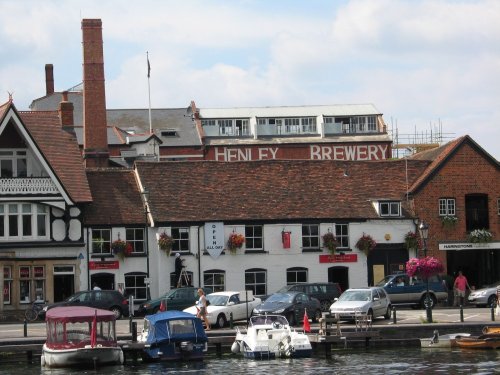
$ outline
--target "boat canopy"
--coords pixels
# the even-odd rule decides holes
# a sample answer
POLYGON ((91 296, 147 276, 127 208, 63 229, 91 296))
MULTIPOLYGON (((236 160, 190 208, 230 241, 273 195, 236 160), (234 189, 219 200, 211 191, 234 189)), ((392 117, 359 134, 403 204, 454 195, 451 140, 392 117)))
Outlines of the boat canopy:
POLYGON ((46 316, 46 322, 50 321, 66 323, 91 322, 96 317, 96 322, 114 321, 116 318, 113 312, 105 310, 83 306, 63 306, 61 307, 55 307, 47 311, 46 316))
POLYGON ((184 341, 188 340, 198 342, 206 342, 208 339, 205 333, 202 322, 200 319, 191 314, 180 311, 173 311, 160 312, 152 315, 148 315, 144 318, 148 323, 148 334, 146 342, 150 344, 167 341, 184 341))

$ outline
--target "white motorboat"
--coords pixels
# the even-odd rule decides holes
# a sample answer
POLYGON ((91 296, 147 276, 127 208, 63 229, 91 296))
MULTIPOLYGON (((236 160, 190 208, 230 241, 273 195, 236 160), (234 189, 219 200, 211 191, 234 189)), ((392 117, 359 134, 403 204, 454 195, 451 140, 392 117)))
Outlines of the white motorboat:
POLYGON ((433 337, 429 338, 420 338, 421 348, 447 348, 456 347, 456 338, 465 337, 469 337, 471 333, 456 333, 441 335, 439 333, 436 329, 433 334, 433 337))
POLYGON ((255 359, 270 359, 282 357, 289 358, 310 357, 312 354, 312 348, 308 336, 303 332, 292 330, 286 318, 280 315, 251 316, 246 334, 242 332, 237 328, 236 338, 231 348, 232 353, 243 353, 244 357, 255 359))
POLYGON ((80 306, 69 306, 65 307, 56 307, 47 311, 46 318, 47 340, 42 349, 41 362, 42 367, 60 367, 83 366, 95 367, 103 365, 123 364, 124 356, 121 348, 117 343, 115 325, 115 314, 110 311, 80 306))

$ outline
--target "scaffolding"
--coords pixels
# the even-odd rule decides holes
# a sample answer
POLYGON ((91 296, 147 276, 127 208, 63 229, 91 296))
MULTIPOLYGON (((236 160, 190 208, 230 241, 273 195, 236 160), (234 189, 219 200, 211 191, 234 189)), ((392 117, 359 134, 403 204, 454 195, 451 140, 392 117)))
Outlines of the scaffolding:
POLYGON ((398 128, 397 121, 393 122, 391 118, 391 129, 389 132, 393 141, 392 146, 392 158, 404 158, 420 152, 439 147, 448 141, 454 138, 454 133, 443 133, 443 126, 440 119, 436 124, 429 124, 429 129, 425 130, 418 130, 415 125, 413 133, 400 133, 398 128))

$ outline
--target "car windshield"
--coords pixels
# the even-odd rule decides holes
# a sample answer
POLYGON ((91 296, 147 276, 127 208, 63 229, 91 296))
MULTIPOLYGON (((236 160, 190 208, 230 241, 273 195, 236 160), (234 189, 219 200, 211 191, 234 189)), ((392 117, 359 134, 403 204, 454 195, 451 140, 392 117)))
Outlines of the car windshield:
POLYGON ((210 303, 210 305, 217 306, 223 306, 227 305, 227 302, 229 298, 229 296, 223 295, 218 295, 210 294, 206 296, 207 299, 210 303))
POLYGON ((392 277, 394 276, 390 275, 383 278, 383 279, 376 284, 376 286, 378 286, 382 287, 390 281, 392 277))
POLYGON ((272 294, 266 301, 267 302, 273 302, 292 303, 293 301, 294 294, 284 293, 274 293, 276 294, 272 294))
POLYGON ((286 286, 285 286, 279 289, 276 293, 285 293, 289 291, 293 286, 288 285, 286 286))
POLYGON ((340 296, 339 301, 370 301, 371 299, 371 291, 369 290, 355 290, 349 291, 349 290, 345 292, 340 296))

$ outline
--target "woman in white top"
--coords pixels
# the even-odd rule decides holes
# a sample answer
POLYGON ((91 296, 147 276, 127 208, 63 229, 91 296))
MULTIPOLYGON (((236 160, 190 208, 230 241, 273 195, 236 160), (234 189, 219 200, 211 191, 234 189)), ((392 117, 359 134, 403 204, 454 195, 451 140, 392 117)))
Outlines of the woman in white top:
POLYGON ((201 289, 198 289, 198 294, 200 297, 196 305, 198 311, 196 316, 199 318, 204 320, 206 326, 206 330, 210 330, 210 327, 207 316, 207 303, 205 295, 203 289, 199 288, 201 289))

